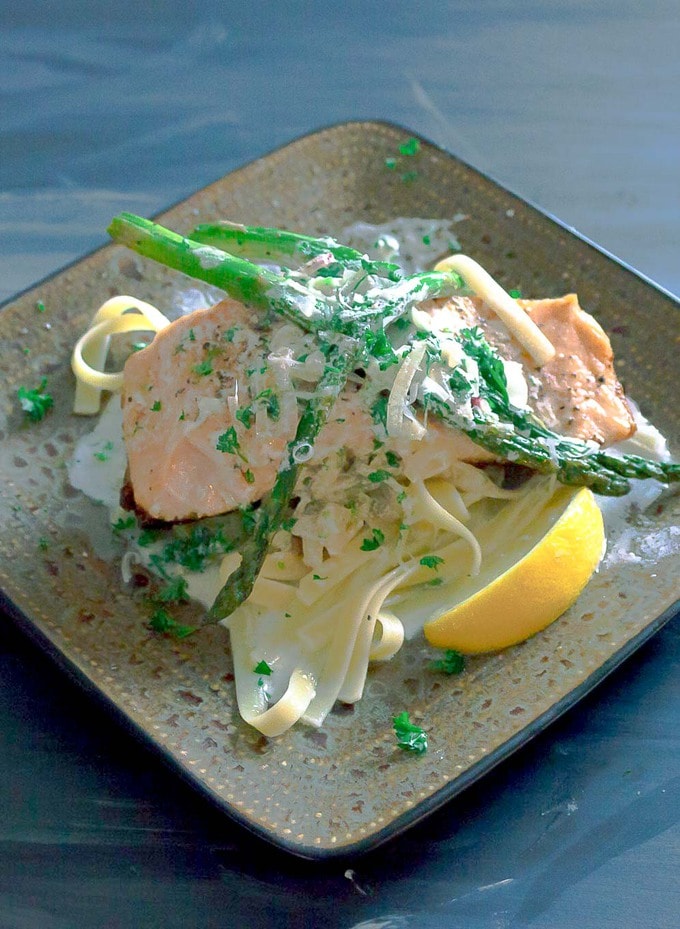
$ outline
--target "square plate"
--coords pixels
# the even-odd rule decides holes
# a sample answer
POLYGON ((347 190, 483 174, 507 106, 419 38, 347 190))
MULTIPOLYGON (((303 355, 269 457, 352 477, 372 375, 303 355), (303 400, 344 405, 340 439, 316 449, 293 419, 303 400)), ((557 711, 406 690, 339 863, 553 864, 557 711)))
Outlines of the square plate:
MULTIPOLYGON (((149 634, 140 598, 122 588, 118 561, 105 556, 109 533, 106 513, 69 486, 65 468, 75 443, 94 423, 70 414, 74 383, 68 363, 73 342, 104 298, 128 292, 163 306, 177 286, 177 275, 108 245, 7 303, 0 317, 3 382, 0 397, 0 582, 7 611, 74 675, 115 709, 123 720, 227 812, 257 834, 298 855, 317 858, 364 850, 398 833, 466 787, 573 704, 671 616, 679 597, 678 494, 668 494, 653 516, 638 513, 576 605, 545 632, 501 654, 473 659, 460 677, 447 678, 425 670, 431 652, 420 639, 408 643, 391 663, 372 669, 362 703, 332 713, 321 731, 304 726, 268 741, 241 722, 235 703, 227 632, 212 626, 187 640, 173 641, 149 634), (16 399, 17 386, 36 384, 46 375, 56 407, 41 423, 25 426, 16 399), (429 731, 430 749, 416 757, 395 748, 390 716, 405 709, 429 731)), ((477 257, 499 280, 529 296, 557 295, 573 290, 612 335, 622 380, 645 414, 668 436, 680 435, 680 410, 666 387, 676 360, 680 321, 677 302, 564 227, 447 153, 424 141, 417 156, 399 158, 399 147, 412 133, 385 123, 356 122, 323 129, 239 169, 158 217, 179 232, 214 218, 335 234, 354 221, 384 222, 399 216, 446 218, 463 215, 454 229, 464 251, 477 257), (396 170, 385 161, 397 157, 396 170)))

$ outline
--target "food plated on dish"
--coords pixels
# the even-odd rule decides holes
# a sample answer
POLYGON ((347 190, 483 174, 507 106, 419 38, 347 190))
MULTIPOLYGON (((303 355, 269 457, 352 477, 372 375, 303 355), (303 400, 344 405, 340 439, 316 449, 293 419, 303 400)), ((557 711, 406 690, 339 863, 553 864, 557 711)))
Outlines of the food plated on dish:
MULTIPOLYGON (((320 727, 336 702, 352 705, 361 698, 370 662, 390 660, 408 634, 423 631, 430 644, 446 649, 449 668, 462 666, 461 654, 498 651, 543 630, 572 604, 599 565, 605 546, 603 520, 593 495, 624 497, 635 480, 679 481, 680 466, 671 463, 661 435, 632 409, 616 376, 610 342, 596 319, 582 310, 575 295, 529 301, 508 293, 473 259, 460 253, 440 258, 433 268, 408 273, 398 261, 399 241, 376 227, 365 252, 330 238, 223 222, 201 225, 185 236, 132 214, 120 214, 109 227, 115 241, 225 292, 228 297, 170 320, 156 307, 124 295, 106 300, 75 347, 72 364, 78 383, 73 412, 99 412, 101 390, 113 390, 110 449, 119 449, 121 506, 112 510, 113 529, 128 540, 125 574, 140 564, 159 583, 149 624, 163 633, 189 634, 168 612, 169 603, 194 598, 206 604, 208 620, 229 625, 240 715, 266 736, 279 736, 300 719, 320 727), (112 336, 151 329, 154 339, 132 351, 119 373, 104 369, 112 336)), ((400 744, 423 751, 425 741, 400 738, 400 744)))
MULTIPOLYGON (((453 649, 431 645, 396 602, 388 604, 410 638, 389 660, 372 662, 361 700, 351 706, 337 700, 320 728, 300 721, 280 736, 267 738, 239 715, 229 634, 222 624, 204 624, 209 605, 226 578, 212 581, 200 604, 157 600, 169 582, 142 560, 150 551, 134 541, 177 537, 159 564, 168 573, 207 550, 191 522, 142 527, 141 516, 128 512, 110 521, 109 510, 120 505, 119 482, 126 468, 118 394, 111 395, 97 420, 72 414, 75 381, 69 364, 75 340, 89 329, 95 309, 115 295, 133 295, 171 320, 219 303, 225 293, 113 245, 101 250, 11 301, 0 317, 4 365, 0 511, 5 530, 0 541, 0 582, 5 606, 20 624, 128 726, 227 813, 270 841, 303 856, 321 857, 369 848, 410 825, 468 786, 572 705, 670 618, 678 595, 677 493, 654 480, 632 481, 632 492, 620 498, 595 495, 605 520, 607 552, 574 605, 543 631, 508 649, 464 656, 464 673, 453 649), (402 751, 394 733, 395 718, 404 743, 422 746, 422 729, 428 740, 427 752, 402 751), (38 414, 50 397, 54 403, 37 422, 27 419, 24 403, 38 414)), ((183 233, 222 217, 331 236, 363 252, 376 240, 352 238, 347 228, 370 221, 403 243, 398 260, 409 276, 454 252, 472 255, 504 288, 528 299, 578 293, 580 306, 594 314, 615 348, 617 376, 645 414, 672 442, 680 427, 668 385, 678 330, 677 302, 463 163, 425 142, 416 155, 400 154, 408 132, 382 123, 353 123, 317 132, 225 177, 170 210, 157 221, 183 233), (433 222, 398 224, 398 217, 436 216, 433 222)), ((574 504, 533 525, 543 544, 522 557, 532 543, 518 528, 498 586, 484 573, 497 559, 483 557, 477 580, 487 592, 481 599, 488 620, 506 583, 524 600, 521 578, 556 547, 561 527, 592 516, 592 507, 574 504)), ((108 371, 120 372, 129 351, 150 340, 143 334, 113 336, 108 371)), ((245 681, 268 692, 255 714, 273 703, 274 683, 254 668, 268 656, 256 650, 245 681)), ((442 563, 423 564, 420 592, 436 596, 446 581, 442 563)), ((473 546, 462 540, 445 568, 470 572, 473 546)), ((267 428, 278 427, 275 408, 264 395, 251 410, 267 428)), ((392 483, 362 475, 367 498, 390 491, 392 483)), ((503 491, 525 491, 550 477, 524 482, 519 467, 503 491)), ((445 509, 453 503, 432 478, 423 483, 445 509)), ((627 451, 649 459, 662 450, 651 432, 648 446, 627 451)), ((385 456, 369 468, 404 481, 385 456)), ((498 487, 497 465, 461 464, 483 473, 498 487)), ((236 438, 247 446, 250 432, 234 413, 236 438)), ((240 524, 246 511, 201 520, 240 524)), ((315 569, 307 584, 311 597, 322 582, 325 573, 315 569)), ((195 583, 210 571, 185 576, 193 597, 201 597, 195 583)), ((407 396, 411 412, 425 425, 419 400, 407 396)), ((589 497, 586 491, 566 486, 559 494, 589 497)), ((500 512, 508 500, 477 501, 500 512)), ((461 509, 458 519, 485 542, 461 509)), ((362 558, 393 550, 384 542, 362 558)), ((464 611, 479 603, 469 587, 464 611)), ((264 574, 257 580, 300 584, 264 574)), ((240 475, 249 469, 236 455, 240 475)))

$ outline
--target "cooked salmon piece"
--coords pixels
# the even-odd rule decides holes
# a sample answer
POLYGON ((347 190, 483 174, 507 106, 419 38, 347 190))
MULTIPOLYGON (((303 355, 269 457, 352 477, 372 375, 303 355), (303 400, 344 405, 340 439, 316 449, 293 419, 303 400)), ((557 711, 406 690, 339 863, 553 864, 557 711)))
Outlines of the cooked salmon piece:
POLYGON ((556 348, 556 355, 540 368, 513 338, 505 326, 482 300, 472 297, 457 297, 430 301, 422 307, 430 314, 437 327, 456 331, 464 327, 482 326, 487 339, 505 360, 519 361, 522 365, 529 390, 529 405, 549 428, 563 435, 592 441, 604 447, 629 438, 636 430, 634 419, 614 369, 612 348, 608 337, 595 318, 582 309, 574 293, 556 299, 518 300, 520 304, 556 348))
POLYGON ((130 356, 125 365, 122 397, 124 437, 128 456, 128 474, 136 506, 152 518, 170 521, 196 518, 223 513, 261 498, 273 483, 287 442, 296 434, 297 409, 284 401, 275 379, 275 371, 264 362, 269 347, 266 332, 258 331, 248 309, 228 299, 209 309, 199 310, 179 319, 159 333, 148 347, 130 356))

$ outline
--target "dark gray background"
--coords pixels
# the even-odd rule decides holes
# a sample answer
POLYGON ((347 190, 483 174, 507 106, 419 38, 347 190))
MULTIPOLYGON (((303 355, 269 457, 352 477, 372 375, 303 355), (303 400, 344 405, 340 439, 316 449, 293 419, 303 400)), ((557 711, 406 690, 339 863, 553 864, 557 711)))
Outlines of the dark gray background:
MULTIPOLYGON (((0 0, 0 299, 104 241, 104 225, 119 208, 149 215, 245 162, 313 128, 349 118, 389 118, 429 137, 574 226, 675 293, 680 293, 680 10, 677 0, 603 0, 447 2, 157 2, 149 9, 132 2, 0 0)), ((213 811, 111 721, 10 626, 0 638, 0 929, 82 929, 302 926, 377 929, 432 927, 569 929, 675 929, 680 923, 680 741, 678 736, 680 629, 676 620, 548 732, 424 824, 370 856, 321 866, 303 863, 268 848, 213 811)))

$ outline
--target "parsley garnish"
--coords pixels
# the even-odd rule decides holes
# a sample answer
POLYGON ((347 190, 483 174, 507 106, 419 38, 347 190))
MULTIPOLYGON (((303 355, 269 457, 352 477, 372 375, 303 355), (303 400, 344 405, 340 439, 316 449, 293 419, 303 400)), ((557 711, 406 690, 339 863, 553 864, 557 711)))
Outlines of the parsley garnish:
POLYGON ((428 747, 427 734, 424 729, 410 722, 409 716, 408 712, 404 711, 393 718, 393 724, 398 746, 403 749, 418 754, 422 754, 426 752, 428 747))
POLYGON ((126 517, 120 517, 112 526, 112 531, 116 534, 120 534, 125 531, 132 529, 136 526, 136 519, 134 515, 130 515, 126 517))
POLYGON ((255 476, 252 470, 248 469, 243 473, 245 479, 248 484, 251 484, 255 482, 255 476))
POLYGON ((209 358, 203 361, 192 366, 192 371, 197 375, 201 377, 211 375, 213 372, 212 362, 209 358))
POLYGON ((32 422, 37 422, 43 419, 46 414, 53 406, 54 402, 52 396, 45 392, 48 378, 44 377, 37 388, 33 389, 28 389, 22 386, 18 388, 17 395, 26 419, 32 422))
POLYGON ((160 400, 155 400, 151 407, 151 411, 156 412, 161 411, 162 407, 162 404, 160 400))
POLYGON ((522 291, 519 289, 512 289, 508 291, 509 296, 510 296, 515 299, 519 299, 522 298, 522 291))
POLYGON ((419 564, 424 567, 430 568, 436 571, 439 565, 444 563, 444 559, 438 556, 434 555, 430 555, 420 558, 419 564))
POLYGON ((371 538, 364 538, 360 547, 360 550, 365 551, 373 551, 380 547, 384 541, 384 533, 379 529, 373 527, 371 538))
POLYGON ((191 626, 180 624, 163 608, 157 608, 150 618, 149 626, 152 630, 160 633, 172 635, 177 638, 184 638, 195 632, 196 628, 191 626))
POLYGON ((246 429, 250 429, 252 426, 255 419, 255 414, 251 406, 241 408, 237 409, 235 415, 236 419, 242 423, 246 429))
POLYGON ((443 658, 430 662, 429 666, 431 670, 444 673, 448 675, 459 674, 464 670, 465 664, 465 658, 460 652, 451 649, 447 649, 444 654, 443 658))
POLYGON ((371 414, 375 423, 381 423, 386 429, 386 420, 388 397, 386 396, 380 395, 371 407, 371 414))
POLYGON ((185 602, 189 599, 186 579, 179 575, 175 575, 157 595, 158 600, 165 603, 174 602, 185 602))
POLYGON ((261 660, 255 667, 252 672, 260 675, 269 676, 272 674, 272 670, 265 660, 261 660))
POLYGON ((243 458, 240 448, 237 435, 234 427, 229 427, 226 431, 219 436, 216 445, 216 449, 221 452, 233 454, 236 454, 243 458))
POLYGON ((406 142, 402 143, 399 147, 400 154, 407 156, 415 156, 420 150, 420 142, 416 138, 410 137, 406 142))
POLYGON ((390 473, 382 469, 378 469, 368 474, 368 480, 373 483, 380 483, 390 478, 390 473))
POLYGON ((45 313, 46 312, 46 308, 42 300, 37 300, 35 304, 35 308, 37 312, 41 313, 45 313))
POLYGON ((389 450, 385 452, 385 456, 387 463, 390 467, 395 468, 399 467, 401 461, 401 457, 396 453, 389 450))

